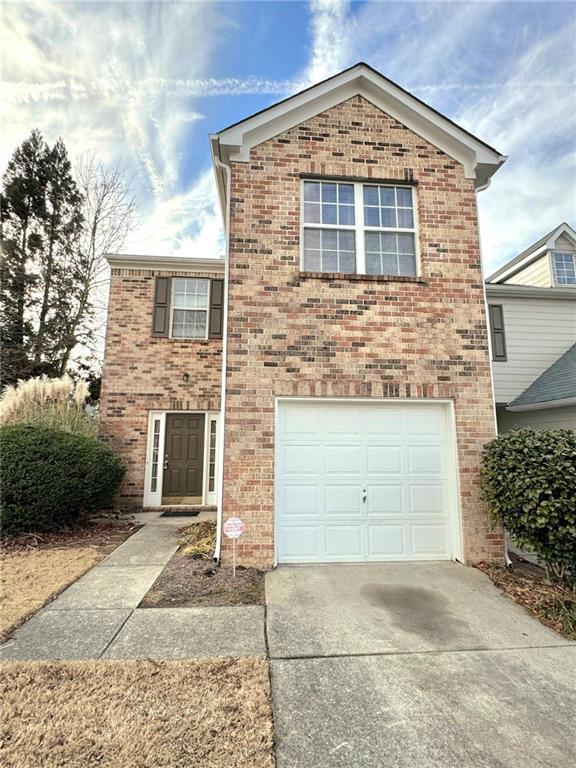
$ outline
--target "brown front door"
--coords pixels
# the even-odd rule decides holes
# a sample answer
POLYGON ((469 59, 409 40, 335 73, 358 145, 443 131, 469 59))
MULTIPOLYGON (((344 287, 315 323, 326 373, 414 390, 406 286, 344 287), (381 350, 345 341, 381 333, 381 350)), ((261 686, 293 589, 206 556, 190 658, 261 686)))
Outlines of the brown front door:
POLYGON ((167 414, 166 421, 165 448, 163 483, 163 504, 202 503, 204 441, 204 434, 205 414, 177 414, 167 414))

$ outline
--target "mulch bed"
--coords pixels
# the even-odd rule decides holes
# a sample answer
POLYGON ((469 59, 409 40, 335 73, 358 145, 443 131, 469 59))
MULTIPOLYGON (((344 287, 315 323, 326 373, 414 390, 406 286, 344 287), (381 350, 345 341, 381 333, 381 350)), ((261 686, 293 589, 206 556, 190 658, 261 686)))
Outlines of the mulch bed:
POLYGON ((110 518, 87 519, 79 521, 78 525, 62 531, 43 533, 34 533, 24 534, 17 537, 3 537, 1 541, 1 550, 3 554, 10 554, 37 549, 93 547, 102 555, 108 555, 142 526, 131 521, 111 516, 110 518))
POLYGON ((490 563, 482 562, 477 564, 478 569, 486 573, 496 586, 515 602, 521 605, 540 620, 544 624, 550 627, 559 634, 571 640, 576 640, 576 589, 557 585, 549 582, 543 569, 522 559, 515 554, 511 554, 512 566, 508 568, 490 563))
POLYGON ((264 574, 252 568, 237 567, 235 579, 232 575, 232 568, 228 566, 215 566, 205 560, 189 558, 177 553, 169 562, 140 604, 140 608, 213 606, 258 605, 265 603, 264 586, 264 574))

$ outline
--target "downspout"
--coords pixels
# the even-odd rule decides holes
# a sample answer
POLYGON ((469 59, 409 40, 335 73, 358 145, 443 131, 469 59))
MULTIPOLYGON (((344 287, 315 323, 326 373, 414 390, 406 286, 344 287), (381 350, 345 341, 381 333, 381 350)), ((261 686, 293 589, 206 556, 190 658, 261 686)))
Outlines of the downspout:
MULTIPOLYGON (((492 398, 492 409, 496 435, 498 435, 498 429, 497 414, 495 396, 495 388, 494 375, 492 361, 492 340, 491 336, 487 294, 483 268, 482 249, 478 210, 477 193, 487 189, 492 179, 488 179, 486 183, 476 189, 476 218, 478 229, 478 235, 481 257, 482 285, 483 289, 484 305, 489 355, 492 398)), ((505 529, 504 532, 504 550, 505 564, 507 568, 511 566, 512 562, 509 556, 508 545, 505 529)))
MULTIPOLYGON (((217 443, 218 465, 217 488, 217 516, 216 539, 213 561, 219 564, 221 553, 223 502, 224 467, 224 445, 226 406, 226 384, 228 335, 227 331, 228 323, 228 297, 229 275, 229 247, 230 215, 231 170, 229 165, 223 162, 220 157, 214 156, 215 164, 224 173, 226 181, 225 220, 225 262, 224 285, 223 342, 221 368, 221 403, 217 443)), ((218 149, 220 156, 220 145, 218 149)))

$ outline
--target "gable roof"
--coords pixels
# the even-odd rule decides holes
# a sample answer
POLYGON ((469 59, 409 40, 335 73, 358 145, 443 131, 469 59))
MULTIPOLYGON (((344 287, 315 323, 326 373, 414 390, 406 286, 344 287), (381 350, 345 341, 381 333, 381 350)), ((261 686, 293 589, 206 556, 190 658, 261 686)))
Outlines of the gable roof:
POLYGON ((486 278, 486 283, 501 283, 508 279, 522 269, 528 266, 546 251, 554 248, 555 242, 560 236, 565 235, 576 244, 576 231, 564 221, 556 227, 526 249, 517 256, 512 259, 486 278))
POLYGON ((507 410, 513 411, 532 410, 549 407, 555 407, 572 404, 576 405, 576 343, 539 376, 529 387, 507 406, 507 410))
MULTIPOLYGON (((230 160, 248 162, 251 148, 296 126, 354 96, 360 95, 464 166, 466 176, 475 180, 476 189, 487 187, 491 177, 506 160, 499 152, 365 63, 361 62, 325 80, 305 89, 226 128, 210 137, 213 158, 226 163, 230 160)), ((222 169, 214 162, 222 202, 224 185, 222 169)))

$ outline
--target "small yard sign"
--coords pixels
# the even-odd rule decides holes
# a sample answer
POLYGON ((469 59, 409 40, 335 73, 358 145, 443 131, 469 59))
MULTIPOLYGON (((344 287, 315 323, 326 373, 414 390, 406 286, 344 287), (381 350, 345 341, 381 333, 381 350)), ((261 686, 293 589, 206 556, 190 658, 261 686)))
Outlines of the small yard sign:
POLYGON ((239 518, 235 517, 231 517, 226 520, 223 527, 223 531, 228 538, 235 539, 239 538, 245 529, 245 525, 243 521, 239 518))
POLYGON ((233 543, 233 578, 235 578, 236 548, 236 540, 241 536, 245 529, 245 523, 239 518, 235 517, 231 517, 224 522, 223 529, 224 534, 229 538, 231 538, 233 543))

